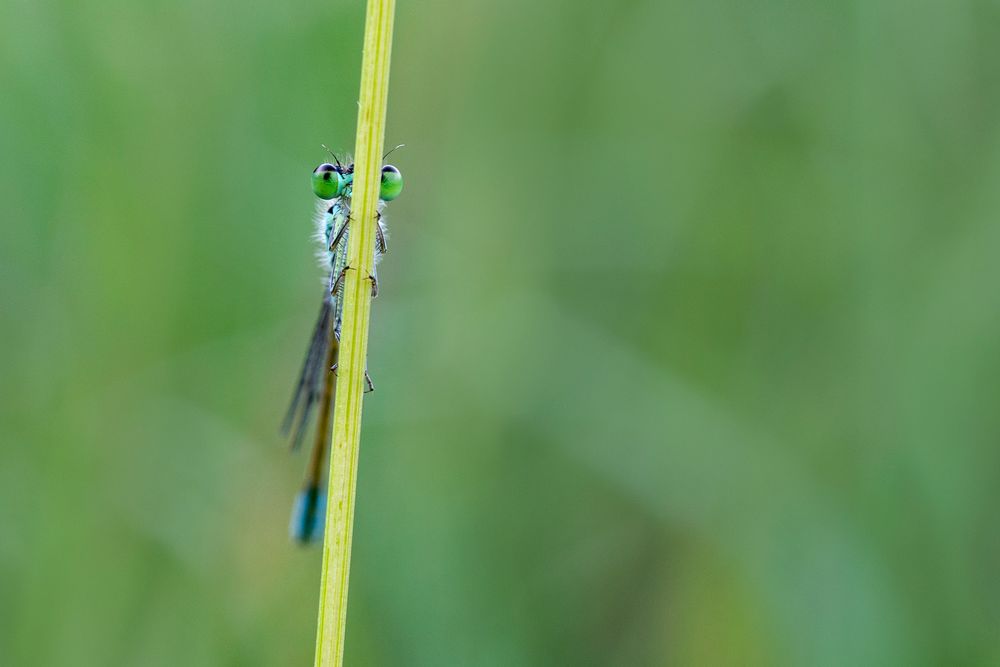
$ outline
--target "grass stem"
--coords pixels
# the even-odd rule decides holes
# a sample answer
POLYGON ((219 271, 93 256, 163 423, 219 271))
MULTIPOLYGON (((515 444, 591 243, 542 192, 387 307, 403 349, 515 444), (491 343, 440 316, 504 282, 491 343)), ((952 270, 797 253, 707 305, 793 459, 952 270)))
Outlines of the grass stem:
POLYGON ((315 667, 341 667, 343 660, 362 406, 371 302, 371 284, 368 277, 374 273, 373 264, 377 207, 380 186, 395 0, 367 0, 359 110, 355 148, 355 166, 347 263, 354 269, 346 273, 334 416, 315 663, 315 667))

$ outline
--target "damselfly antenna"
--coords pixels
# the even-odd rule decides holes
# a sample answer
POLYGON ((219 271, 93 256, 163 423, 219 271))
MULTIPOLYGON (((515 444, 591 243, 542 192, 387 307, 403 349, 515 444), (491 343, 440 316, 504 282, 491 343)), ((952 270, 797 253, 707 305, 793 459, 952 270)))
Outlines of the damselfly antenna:
POLYGON ((382 159, 385 160, 391 153, 400 148, 405 147, 405 144, 401 144, 396 146, 385 154, 382 159))
POLYGON ((335 161, 339 169, 343 167, 339 160, 335 153, 324 144, 321 144, 321 147, 325 149, 331 156, 335 161))

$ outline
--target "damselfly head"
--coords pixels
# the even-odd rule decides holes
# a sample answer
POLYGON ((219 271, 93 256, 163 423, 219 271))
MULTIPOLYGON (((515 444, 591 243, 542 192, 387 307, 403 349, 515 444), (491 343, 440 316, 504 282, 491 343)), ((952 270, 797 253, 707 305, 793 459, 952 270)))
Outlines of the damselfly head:
MULTIPOLYGON (((350 188, 353 184, 354 176, 354 164, 347 165, 324 163, 316 168, 312 175, 312 184, 315 195, 321 199, 330 200, 345 195, 350 197, 350 188)), ((381 177, 379 198, 386 202, 391 201, 400 195, 403 187, 403 179, 399 169, 391 165, 385 165, 381 171, 381 177)))

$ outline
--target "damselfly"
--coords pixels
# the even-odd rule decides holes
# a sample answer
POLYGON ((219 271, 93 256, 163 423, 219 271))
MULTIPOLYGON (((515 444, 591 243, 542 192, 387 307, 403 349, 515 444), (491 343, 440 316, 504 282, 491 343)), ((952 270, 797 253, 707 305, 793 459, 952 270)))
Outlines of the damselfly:
MULTIPOLYGON (((324 293, 318 318, 314 328, 291 402, 283 423, 282 431, 291 437, 292 449, 298 448, 307 429, 314 408, 319 408, 312 451, 303 488, 296 498, 291 519, 290 532, 293 539, 305 543, 321 536, 324 524, 326 495, 323 486, 323 464, 331 439, 331 419, 341 326, 343 286, 348 266, 347 250, 351 224, 361 224, 351 218, 351 203, 354 175, 354 164, 343 165, 334 155, 335 164, 323 163, 312 174, 313 191, 318 198, 315 239, 320 245, 318 256, 324 274, 324 293)), ((379 293, 375 264, 386 251, 386 229, 382 212, 386 203, 399 195, 403 186, 401 172, 393 166, 385 164, 381 171, 381 181, 376 224, 375 262, 370 276, 372 297, 379 293)), ((366 369, 365 373, 366 391, 374 389, 366 369)))

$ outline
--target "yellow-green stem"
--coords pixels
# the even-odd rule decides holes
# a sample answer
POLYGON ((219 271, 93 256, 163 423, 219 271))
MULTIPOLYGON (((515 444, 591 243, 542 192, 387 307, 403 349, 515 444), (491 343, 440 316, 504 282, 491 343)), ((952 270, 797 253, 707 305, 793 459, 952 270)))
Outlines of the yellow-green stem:
POLYGON ((315 667, 341 667, 343 659, 362 404, 371 300, 371 283, 368 278, 373 272, 376 216, 380 184, 395 0, 368 0, 366 17, 359 110, 355 149, 355 164, 348 256, 349 270, 346 274, 333 427, 315 667))

